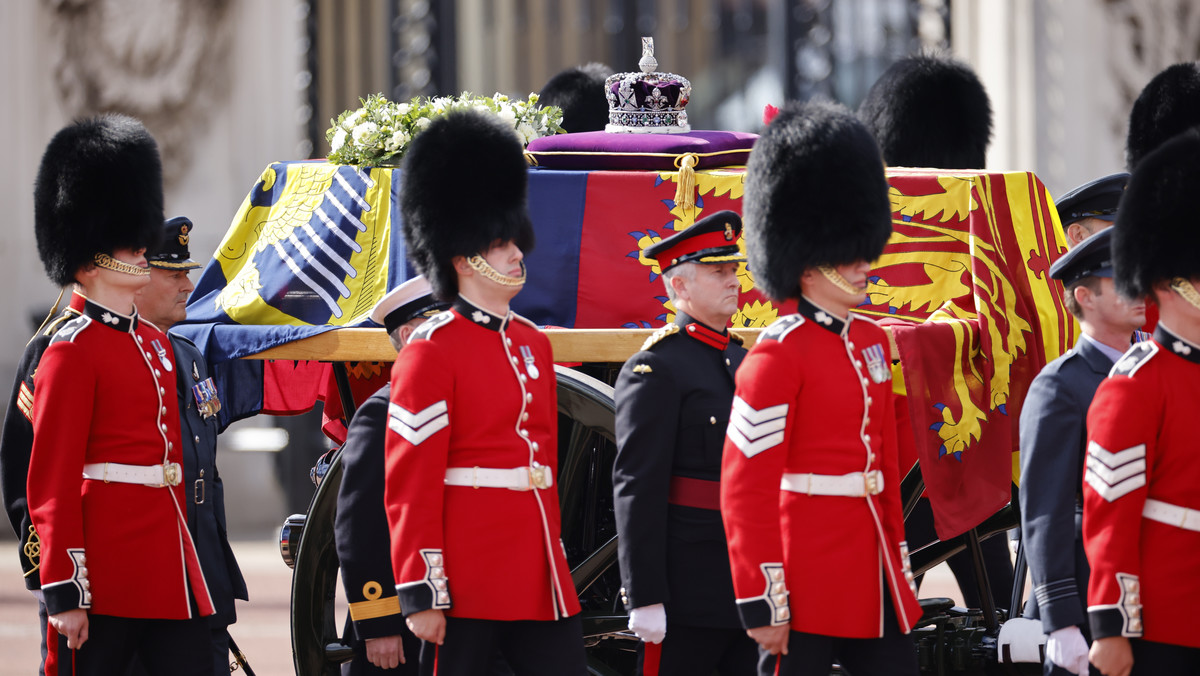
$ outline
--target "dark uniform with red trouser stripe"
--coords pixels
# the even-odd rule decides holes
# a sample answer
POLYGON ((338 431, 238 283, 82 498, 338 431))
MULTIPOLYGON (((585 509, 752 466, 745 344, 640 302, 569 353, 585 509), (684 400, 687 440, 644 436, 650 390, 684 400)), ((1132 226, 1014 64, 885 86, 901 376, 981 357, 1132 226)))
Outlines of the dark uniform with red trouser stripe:
MULTIPOLYGON (((613 473, 614 499, 624 603, 629 610, 664 604, 666 612, 666 636, 660 643, 642 642, 642 674, 701 674, 713 670, 727 675, 756 673, 757 645, 743 631, 737 614, 719 501, 721 453, 734 389, 734 375, 746 353, 739 338, 677 311, 674 321, 656 332, 623 366, 615 387, 617 452, 613 473)), ((742 224, 736 214, 720 212, 644 250, 645 257, 657 259, 664 272, 677 263, 703 264, 745 261, 736 247, 742 224)))
POLYGON ((1116 289, 1131 298, 1152 294, 1161 312, 1152 340, 1134 345, 1115 364, 1108 378, 1100 384, 1087 414, 1088 441, 1083 490, 1083 540, 1091 568, 1088 589, 1088 614, 1093 640, 1090 656, 1095 666, 1119 671, 1132 653, 1132 675, 1168 676, 1200 673, 1200 635, 1194 625, 1200 601, 1200 457, 1197 447, 1196 418, 1200 408, 1200 269, 1200 232, 1194 210, 1195 192, 1200 183, 1200 131, 1193 129, 1165 143, 1137 164, 1121 202, 1112 242, 1116 289))

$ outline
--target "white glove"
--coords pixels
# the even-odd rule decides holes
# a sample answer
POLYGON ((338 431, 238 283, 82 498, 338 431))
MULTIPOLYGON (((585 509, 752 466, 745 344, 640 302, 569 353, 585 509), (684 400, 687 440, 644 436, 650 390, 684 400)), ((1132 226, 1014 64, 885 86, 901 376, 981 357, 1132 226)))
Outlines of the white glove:
POLYGON ((1085 676, 1089 673, 1088 646, 1078 626, 1073 625, 1053 631, 1049 634, 1046 645, 1046 658, 1055 664, 1075 674, 1085 676))
POLYGON ((631 609, 628 626, 639 638, 648 643, 659 644, 665 639, 667 625, 664 605, 662 603, 631 609))

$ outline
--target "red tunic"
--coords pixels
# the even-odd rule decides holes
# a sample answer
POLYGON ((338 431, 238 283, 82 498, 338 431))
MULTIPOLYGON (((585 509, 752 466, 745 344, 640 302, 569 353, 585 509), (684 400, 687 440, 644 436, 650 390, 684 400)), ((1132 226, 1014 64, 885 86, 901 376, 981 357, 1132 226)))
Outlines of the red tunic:
POLYGON ((550 343, 531 323, 517 316, 499 317, 459 299, 453 309, 429 319, 417 332, 393 367, 386 447, 386 507, 391 539, 392 564, 402 611, 407 615, 434 607, 456 617, 496 620, 554 620, 580 611, 560 535, 560 514, 557 487, 521 491, 494 487, 446 486, 446 468, 510 469, 539 463, 557 476, 557 423, 556 384, 550 343))
POLYGON ((41 544, 40 576, 50 614, 86 607, 93 613, 132 618, 190 619, 189 588, 203 616, 213 614, 212 604, 186 523, 184 486, 162 487, 82 479, 84 464, 108 462, 144 466, 182 462, 173 355, 168 337, 148 324, 87 301, 82 316, 65 324, 54 336, 36 371, 33 415, 34 439, 27 486, 31 516, 41 544))
POLYGON ((900 503, 900 484, 886 334, 874 322, 854 315, 845 323, 802 299, 799 314, 781 318, 765 331, 739 368, 734 406, 723 452, 721 500, 733 571, 733 580, 744 627, 790 624, 794 631, 852 638, 882 637, 884 584, 890 590, 901 630, 907 633, 921 616, 909 568, 900 503), (883 490, 872 496, 812 495, 780 489, 783 473, 839 475, 871 471, 883 473, 883 490))
MULTIPOLYGON (((1200 599, 1200 532, 1145 518, 1142 514, 1148 498, 1192 510, 1200 510, 1200 457, 1197 453, 1196 417, 1200 409, 1200 346, 1178 338, 1159 322, 1152 341, 1135 344, 1114 366, 1109 378, 1100 384, 1087 416, 1088 444, 1083 490, 1084 501, 1083 538, 1091 569, 1088 592, 1088 611, 1093 637, 1124 636, 1200 648, 1200 636, 1192 624, 1200 599)), ((1200 515, 1193 514, 1188 524, 1200 528, 1200 515)))

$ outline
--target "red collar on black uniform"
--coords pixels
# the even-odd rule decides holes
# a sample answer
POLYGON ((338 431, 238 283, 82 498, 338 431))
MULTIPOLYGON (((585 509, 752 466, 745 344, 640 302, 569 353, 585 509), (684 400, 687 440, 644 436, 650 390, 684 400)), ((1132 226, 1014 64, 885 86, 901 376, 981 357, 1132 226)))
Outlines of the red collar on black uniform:
POLYGON ((1174 354, 1194 363, 1200 364, 1200 346, 1174 334, 1160 321, 1156 327, 1153 336, 1154 340, 1174 354))
POLYGON ((678 311, 675 321, 687 335, 709 346, 719 350, 724 350, 727 346, 730 339, 727 331, 718 332, 700 322, 693 320, 690 316, 678 311))
POLYGON ((512 316, 511 311, 505 316, 497 315, 477 306, 463 296, 459 295, 453 304, 453 309, 459 314, 479 326, 498 332, 506 328, 512 316))
POLYGON ((821 327, 835 334, 842 335, 849 322, 849 318, 843 320, 830 313, 801 295, 798 301, 798 312, 821 327))
POLYGON ((131 333, 135 331, 138 325, 138 318, 136 308, 132 315, 125 315, 103 306, 87 298, 83 307, 83 314, 102 325, 126 333, 131 333))

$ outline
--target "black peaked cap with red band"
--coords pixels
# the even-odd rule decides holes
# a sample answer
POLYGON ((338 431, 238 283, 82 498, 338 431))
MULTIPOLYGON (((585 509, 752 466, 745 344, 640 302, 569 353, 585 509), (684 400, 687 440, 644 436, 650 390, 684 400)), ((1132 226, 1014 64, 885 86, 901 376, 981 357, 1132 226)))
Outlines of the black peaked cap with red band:
POLYGON ((737 241, 742 231, 742 220, 736 212, 726 210, 706 217, 674 235, 645 248, 643 252, 645 257, 658 261, 662 273, 681 263, 692 262, 706 264, 717 264, 731 262, 745 262, 745 257, 739 250, 737 241))

